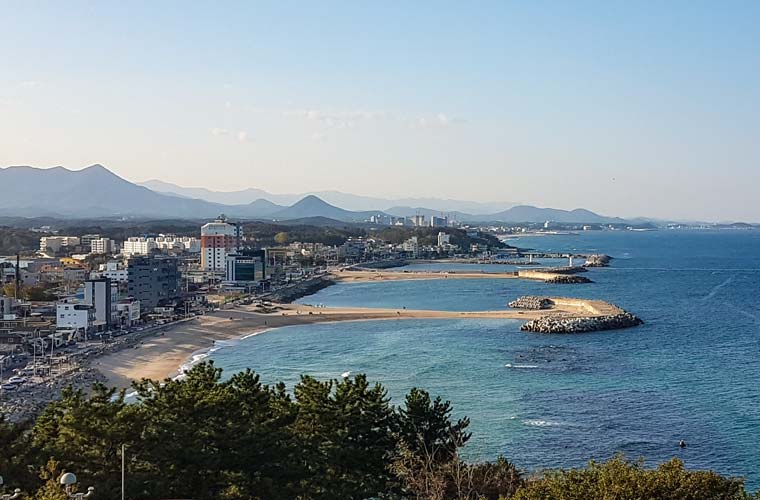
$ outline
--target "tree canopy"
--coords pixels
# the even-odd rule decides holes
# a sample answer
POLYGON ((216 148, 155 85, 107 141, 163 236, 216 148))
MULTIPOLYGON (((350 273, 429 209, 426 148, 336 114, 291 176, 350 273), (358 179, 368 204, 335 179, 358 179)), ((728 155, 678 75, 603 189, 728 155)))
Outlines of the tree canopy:
POLYGON ((11 425, 0 420, 0 471, 10 486, 22 488, 32 499, 47 500, 65 499, 56 480, 66 470, 76 473, 81 487, 96 486, 96 498, 119 498, 121 485, 121 447, 126 446, 126 494, 129 499, 179 498, 209 499, 308 500, 403 499, 438 500, 631 499, 748 499, 741 480, 710 472, 688 471, 675 459, 651 470, 618 457, 601 465, 593 462, 585 469, 553 472, 526 480, 515 465, 504 458, 485 463, 467 463, 459 453, 470 437, 468 418, 453 420, 451 403, 413 388, 399 407, 393 407, 382 385, 370 383, 365 376, 323 381, 304 375, 289 393, 283 384, 264 385, 257 374, 248 370, 226 377, 210 362, 197 364, 180 379, 134 383, 136 402, 126 402, 125 393, 96 384, 89 394, 67 388, 59 401, 51 403, 32 425, 11 425))

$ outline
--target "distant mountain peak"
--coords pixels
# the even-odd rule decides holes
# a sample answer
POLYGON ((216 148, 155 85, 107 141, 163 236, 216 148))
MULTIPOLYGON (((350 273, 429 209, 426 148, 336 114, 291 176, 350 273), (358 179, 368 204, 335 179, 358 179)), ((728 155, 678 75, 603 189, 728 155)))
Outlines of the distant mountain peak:
POLYGON ((293 206, 307 207, 308 206, 326 206, 336 208, 338 208, 326 202, 317 196, 312 194, 309 194, 294 204, 293 206))

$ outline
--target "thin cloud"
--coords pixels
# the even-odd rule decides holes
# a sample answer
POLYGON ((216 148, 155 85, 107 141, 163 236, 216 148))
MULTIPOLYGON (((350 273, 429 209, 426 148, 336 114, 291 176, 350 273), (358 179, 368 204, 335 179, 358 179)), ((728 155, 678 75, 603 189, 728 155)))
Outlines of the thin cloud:
POLYGON ((351 110, 343 111, 312 109, 290 109, 281 112, 284 117, 298 118, 318 123, 327 129, 352 129, 363 123, 383 121, 393 121, 410 125, 415 128, 447 127, 458 124, 465 123, 464 119, 456 117, 444 112, 440 112, 433 114, 406 114, 381 110, 351 110))
POLYGON ((220 136, 224 136, 229 134, 228 130, 227 130, 223 128, 212 128, 211 130, 211 134, 218 137, 220 136))

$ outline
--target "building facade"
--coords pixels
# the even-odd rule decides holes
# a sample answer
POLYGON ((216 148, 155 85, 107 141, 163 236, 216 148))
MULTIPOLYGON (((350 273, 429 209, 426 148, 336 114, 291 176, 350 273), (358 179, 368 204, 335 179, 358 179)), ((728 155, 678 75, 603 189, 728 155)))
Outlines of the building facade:
POLYGON ((98 238, 90 241, 90 253, 95 254, 110 254, 115 252, 116 248, 116 242, 108 238, 98 238))
POLYGON ((223 215, 212 222, 206 224, 201 227, 201 266, 204 271, 226 272, 226 255, 236 253, 238 249, 240 237, 240 228, 233 224, 228 223, 223 215))
POLYGON ((48 236, 40 238, 40 251, 43 252, 51 251, 55 253, 59 252, 63 247, 75 247, 80 244, 80 239, 78 237, 66 236, 48 236))
POLYGON ((95 322, 95 312, 93 307, 89 305, 81 303, 56 303, 56 329, 71 329, 85 331, 91 331, 95 322))
POLYGON ((233 283, 248 283, 265 280, 266 271, 266 260, 264 251, 242 251, 244 252, 227 254, 226 259, 226 264, 225 281, 233 283))
POLYGON ((156 242, 152 238, 138 237, 131 237, 124 241, 123 245, 122 254, 127 257, 130 257, 134 255, 147 255, 157 248, 156 242))
POLYGON ((154 308, 171 303, 179 297, 181 292, 181 274, 178 264, 178 259, 174 257, 160 256, 134 256, 129 259, 127 267, 128 277, 128 295, 134 299, 139 300, 142 313, 151 312, 154 308))
POLYGON ((93 307, 95 312, 95 327, 109 330, 116 325, 117 318, 118 287, 117 283, 113 282, 108 278, 86 280, 84 284, 84 303, 93 307))

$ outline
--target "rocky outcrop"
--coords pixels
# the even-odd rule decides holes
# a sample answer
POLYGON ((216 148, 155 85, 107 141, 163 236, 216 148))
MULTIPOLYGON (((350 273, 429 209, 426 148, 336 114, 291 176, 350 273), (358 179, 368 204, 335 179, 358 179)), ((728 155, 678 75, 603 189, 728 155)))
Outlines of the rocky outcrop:
POLYGON ((623 310, 621 313, 614 315, 590 317, 571 317, 555 315, 550 315, 529 321, 522 326, 521 330, 530 332, 543 333, 579 333, 619 329, 627 328, 637 326, 643 323, 641 319, 634 315, 623 310))
POLYGON ((553 302, 549 298, 537 296, 522 296, 508 303, 509 307, 517 309, 542 310, 551 308, 553 302))
POLYGON ((558 274, 545 280, 544 279, 545 283, 562 284, 569 284, 590 283, 594 282, 588 278, 584 276, 573 275, 563 274, 558 274))
POLYGON ((594 254, 588 256, 586 261, 583 265, 583 267, 608 267, 612 259, 609 255, 601 254, 594 254))

